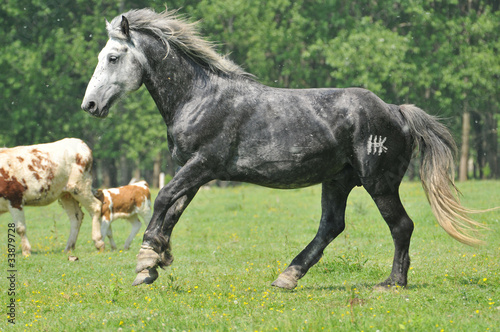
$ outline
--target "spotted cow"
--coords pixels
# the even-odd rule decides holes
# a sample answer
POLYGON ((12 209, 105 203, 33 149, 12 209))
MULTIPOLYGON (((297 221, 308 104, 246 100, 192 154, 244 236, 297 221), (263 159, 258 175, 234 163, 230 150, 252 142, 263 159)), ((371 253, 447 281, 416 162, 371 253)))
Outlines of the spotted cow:
POLYGON ((90 149, 82 140, 74 138, 68 138, 51 143, 0 149, 0 214, 10 211, 17 231, 21 239, 22 254, 26 256, 31 254, 31 248, 26 233, 26 224, 23 206, 44 206, 58 200, 68 215, 71 223, 70 235, 65 250, 68 251, 74 249, 82 221, 83 215, 80 204, 89 212, 92 218, 92 238, 96 247, 101 250, 105 249, 100 230, 100 216, 101 202, 93 196, 91 185, 92 181, 91 171, 92 161, 92 153, 90 149))
POLYGON ((124 245, 124 249, 128 250, 133 239, 139 231, 141 224, 139 215, 148 225, 151 217, 151 200, 149 187, 146 181, 140 181, 135 183, 117 188, 98 190, 95 196, 102 202, 101 219, 101 233, 104 237, 108 236, 110 243, 112 249, 117 249, 116 245, 113 239, 111 224, 114 220, 122 218, 128 220, 132 226, 131 232, 124 245))

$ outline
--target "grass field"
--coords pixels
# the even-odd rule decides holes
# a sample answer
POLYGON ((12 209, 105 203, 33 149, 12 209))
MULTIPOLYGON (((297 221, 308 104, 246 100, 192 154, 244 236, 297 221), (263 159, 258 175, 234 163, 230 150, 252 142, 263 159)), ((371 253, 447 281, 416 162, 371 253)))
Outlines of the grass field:
MULTIPOLYGON (((380 292, 372 287, 387 277, 392 264, 393 244, 387 227, 366 192, 359 187, 354 190, 348 202, 346 230, 328 247, 321 261, 302 279, 295 290, 288 291, 270 287, 271 282, 315 235, 320 214, 320 187, 283 191, 273 190, 247 185, 232 188, 201 190, 184 214, 173 233, 174 265, 160 272, 160 277, 153 285, 132 287, 136 257, 142 238, 143 227, 128 251, 109 251, 97 253, 90 238, 90 220, 86 214, 75 253, 79 260, 71 263, 63 251, 69 232, 69 222, 63 210, 56 204, 43 208, 26 208, 28 234, 33 250, 31 257, 23 258, 18 247, 16 261, 16 295, 8 296, 7 225, 12 221, 9 213, 0 216, 0 226, 3 275, 1 279, 4 318, 0 325, 1 330, 65 331, 95 330, 110 331, 151 330, 176 331, 400 331, 500 331, 500 211, 490 212, 476 216, 478 220, 488 223, 493 231, 485 233, 486 246, 478 248, 467 247, 450 238, 435 222, 419 183, 403 183, 401 190, 402 200, 415 224, 410 254, 412 259, 408 288, 380 292), (7 322, 7 305, 12 297, 16 300, 15 327, 7 322)), ((458 185, 464 194, 462 201, 467 207, 486 208, 500 204, 500 182, 469 182, 458 185)), ((113 224, 116 245, 123 246, 131 226, 122 220, 113 224)))

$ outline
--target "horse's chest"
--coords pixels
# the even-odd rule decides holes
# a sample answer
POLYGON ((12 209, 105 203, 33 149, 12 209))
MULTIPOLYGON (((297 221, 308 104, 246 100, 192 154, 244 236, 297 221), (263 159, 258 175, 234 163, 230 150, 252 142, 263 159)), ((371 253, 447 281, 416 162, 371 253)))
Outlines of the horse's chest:
POLYGON ((173 135, 175 134, 169 132, 168 137, 168 146, 171 153, 172 158, 175 162, 177 164, 182 166, 189 160, 192 155, 192 152, 190 148, 189 139, 189 135, 185 135, 181 134, 173 135))

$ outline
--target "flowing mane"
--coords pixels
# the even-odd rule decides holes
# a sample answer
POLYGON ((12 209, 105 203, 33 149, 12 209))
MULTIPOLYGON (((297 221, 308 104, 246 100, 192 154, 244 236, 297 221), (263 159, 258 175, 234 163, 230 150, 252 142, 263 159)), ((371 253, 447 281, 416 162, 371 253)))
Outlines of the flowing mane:
POLYGON ((169 50, 172 43, 198 63, 207 66, 214 71, 219 71, 223 73, 247 76, 251 77, 252 75, 246 72, 239 66, 224 56, 222 56, 215 51, 214 44, 200 37, 196 23, 190 23, 184 18, 179 16, 175 10, 170 11, 166 10, 160 13, 156 13, 153 9, 145 8, 147 9, 132 10, 116 17, 107 26, 108 34, 110 38, 127 39, 120 31, 121 16, 125 16, 129 23, 130 30, 135 31, 153 34, 162 40, 169 50))

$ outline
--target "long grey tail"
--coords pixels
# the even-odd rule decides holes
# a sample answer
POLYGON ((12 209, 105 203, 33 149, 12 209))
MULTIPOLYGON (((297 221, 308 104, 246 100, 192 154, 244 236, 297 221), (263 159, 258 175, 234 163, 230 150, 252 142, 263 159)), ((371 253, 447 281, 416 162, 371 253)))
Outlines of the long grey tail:
POLYGON ((459 192, 454 183, 454 162, 457 151, 456 143, 447 128, 434 117, 413 105, 401 105, 400 110, 420 151, 421 159, 420 175, 423 187, 434 214, 439 224, 450 236, 467 245, 478 245, 484 243, 478 237, 478 230, 486 226, 470 218, 469 214, 483 211, 469 209, 462 206, 457 197, 459 192))

